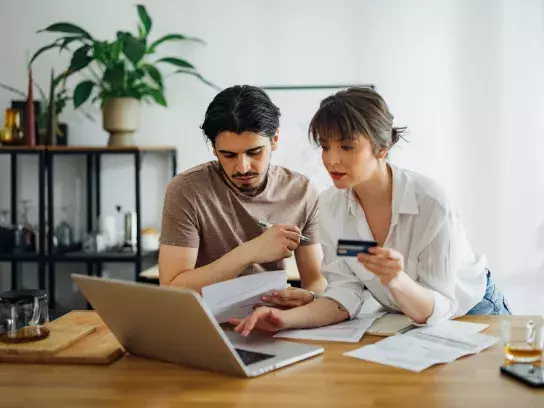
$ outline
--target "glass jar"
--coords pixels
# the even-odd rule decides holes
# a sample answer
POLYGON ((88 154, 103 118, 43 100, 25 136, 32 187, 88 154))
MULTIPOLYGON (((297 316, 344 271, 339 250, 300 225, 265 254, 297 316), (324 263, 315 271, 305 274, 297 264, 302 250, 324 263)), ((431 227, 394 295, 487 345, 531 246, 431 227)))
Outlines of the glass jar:
POLYGON ((48 300, 45 290, 28 289, 4 292, 0 294, 0 340, 6 342, 14 343, 32 341, 42 339, 49 335, 49 331, 44 325, 49 321, 48 300))

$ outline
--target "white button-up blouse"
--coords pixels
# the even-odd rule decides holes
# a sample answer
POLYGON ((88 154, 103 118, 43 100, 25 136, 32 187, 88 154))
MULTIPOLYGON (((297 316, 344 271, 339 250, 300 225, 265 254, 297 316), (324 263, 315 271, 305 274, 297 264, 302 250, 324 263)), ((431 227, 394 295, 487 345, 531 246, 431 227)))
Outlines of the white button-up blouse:
MULTIPOLYGON (((419 284, 432 292, 434 299, 434 309, 426 323, 431 325, 445 319, 454 318, 465 314, 483 298, 486 285, 486 258, 473 253, 455 209, 443 191, 435 182, 420 174, 399 168, 390 163, 393 179, 393 193, 391 226, 383 247, 398 250, 404 257, 404 272, 419 284)), ((351 190, 340 190, 332 187, 322 193, 320 201, 320 233, 324 254, 322 272, 329 283, 324 295, 333 298, 347 309, 351 319, 358 314, 363 304, 363 289, 367 289, 380 304, 389 309, 401 311, 388 288, 381 284, 380 280, 354 258, 336 257, 337 239, 374 240, 363 210, 351 190)))

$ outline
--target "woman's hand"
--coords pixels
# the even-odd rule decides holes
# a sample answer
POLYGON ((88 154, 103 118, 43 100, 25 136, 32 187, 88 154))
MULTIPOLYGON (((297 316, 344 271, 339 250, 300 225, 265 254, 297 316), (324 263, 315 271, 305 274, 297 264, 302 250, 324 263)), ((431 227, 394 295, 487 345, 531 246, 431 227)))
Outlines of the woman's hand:
POLYGON ((376 247, 371 247, 368 254, 364 253, 359 253, 357 257, 358 261, 366 267, 369 271, 378 276, 382 284, 386 286, 403 271, 403 255, 399 252, 390 248, 376 247))
POLYGON ((314 299, 312 293, 304 289, 291 287, 280 291, 273 291, 271 295, 267 296, 262 296, 261 299, 262 301, 279 306, 282 308, 290 308, 302 306, 312 302, 314 299))
POLYGON ((270 332, 276 332, 285 328, 286 327, 286 323, 282 315, 282 311, 274 308, 264 307, 259 307, 249 316, 243 319, 232 319, 228 322, 236 326, 234 330, 244 336, 248 336, 254 328, 255 329, 270 332))

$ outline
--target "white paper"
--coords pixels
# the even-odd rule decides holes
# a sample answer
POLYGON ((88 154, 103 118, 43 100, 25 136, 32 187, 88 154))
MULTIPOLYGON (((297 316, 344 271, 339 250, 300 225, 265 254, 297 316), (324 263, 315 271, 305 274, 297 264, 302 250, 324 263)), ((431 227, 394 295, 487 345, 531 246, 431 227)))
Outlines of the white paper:
POLYGON ((329 341, 355 343, 359 342, 366 331, 376 319, 384 315, 385 312, 378 313, 360 314, 354 319, 327 326, 310 329, 302 329, 284 330, 274 335, 274 337, 296 339, 329 341))
POLYGON ((287 288, 287 277, 284 271, 271 271, 246 276, 206 286, 202 288, 202 296, 205 302, 212 312, 219 323, 227 322, 230 318, 243 318, 248 316, 253 312, 255 304, 262 304, 261 296, 270 295, 273 290, 281 290, 287 288))
POLYGON ((458 336, 469 336, 480 332, 488 328, 489 324, 480 324, 450 320, 446 320, 434 326, 427 326, 419 327, 410 331, 411 334, 422 333, 442 337, 447 337, 451 335, 458 336))
POLYGON ((489 325, 484 325, 453 321, 445 321, 436 326, 419 328, 410 331, 405 334, 396 334, 372 345, 367 346, 345 353, 344 355, 365 360, 397 367, 412 371, 419 372, 435 364, 450 363, 463 356, 478 353, 498 342, 498 338, 478 333, 489 325))

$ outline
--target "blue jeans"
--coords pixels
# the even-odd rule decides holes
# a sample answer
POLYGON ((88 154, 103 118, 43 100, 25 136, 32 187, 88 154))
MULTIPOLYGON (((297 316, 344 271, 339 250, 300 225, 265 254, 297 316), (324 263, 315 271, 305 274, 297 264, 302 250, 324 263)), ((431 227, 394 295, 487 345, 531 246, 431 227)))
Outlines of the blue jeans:
POLYGON ((467 315, 501 315, 512 314, 509 306, 503 294, 496 286, 489 271, 487 271, 487 278, 486 291, 483 299, 470 310, 467 313, 467 315))

